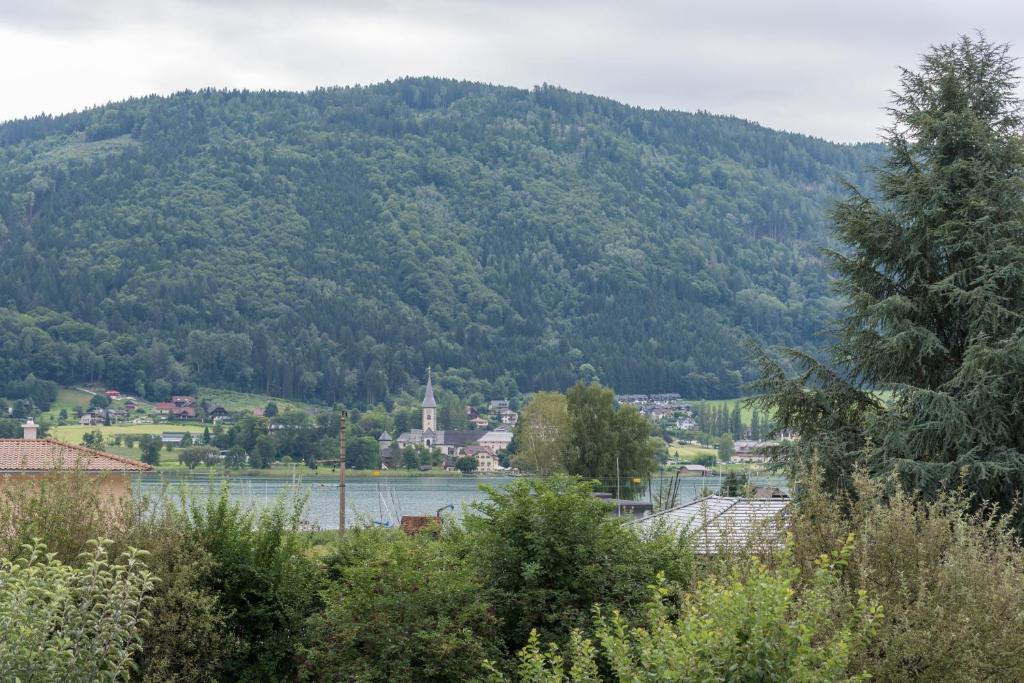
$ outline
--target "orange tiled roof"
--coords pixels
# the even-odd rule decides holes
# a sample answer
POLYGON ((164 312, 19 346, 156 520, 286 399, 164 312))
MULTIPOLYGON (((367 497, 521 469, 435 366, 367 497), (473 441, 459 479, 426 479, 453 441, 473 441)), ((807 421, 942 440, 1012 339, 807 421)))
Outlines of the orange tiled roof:
POLYGON ((150 471, 154 468, 150 465, 116 455, 50 439, 0 439, 0 472, 23 471, 41 471, 80 468, 85 471, 124 471, 133 472, 150 471))

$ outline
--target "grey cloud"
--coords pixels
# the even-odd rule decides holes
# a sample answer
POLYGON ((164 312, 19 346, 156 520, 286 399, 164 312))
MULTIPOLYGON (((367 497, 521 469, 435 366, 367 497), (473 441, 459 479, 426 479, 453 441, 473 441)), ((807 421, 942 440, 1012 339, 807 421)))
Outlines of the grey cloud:
MULTIPOLYGON (((1024 6, 1004 2, 943 0, 832 2, 825 0, 730 0, 722 2, 573 0, 564 1, 376 0, 333 2, 326 0, 157 0, 150 2, 39 0, 30 3, 0 0, 0 32, 44 45, 33 60, 17 60, 21 69, 38 70, 39 77, 0 73, 0 85, 9 96, 0 101, 0 119, 51 109, 67 110, 134 94, 202 86, 306 89, 320 85, 367 83, 409 75, 439 75, 526 87, 545 82, 606 96, 644 107, 712 111, 737 115, 775 127, 846 141, 873 139, 884 120, 885 91, 896 84, 897 64, 912 65, 929 44, 951 40, 963 32, 984 28, 991 39, 1024 45, 1024 6), (67 74, 77 82, 62 84, 62 70, 46 60, 96 60, 95 75, 67 74), (130 44, 135 51, 120 80, 109 75, 130 44)), ((0 59, 11 60, 0 41, 0 59)))

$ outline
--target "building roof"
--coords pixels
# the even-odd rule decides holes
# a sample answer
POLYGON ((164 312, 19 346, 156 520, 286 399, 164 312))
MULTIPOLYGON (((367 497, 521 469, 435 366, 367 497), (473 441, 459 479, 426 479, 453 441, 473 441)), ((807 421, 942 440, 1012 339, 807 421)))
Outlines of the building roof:
POLYGON ((422 403, 422 407, 427 408, 436 408, 437 405, 434 396, 430 371, 428 367, 428 376, 424 398, 422 403))
POLYGON ((698 464, 684 464, 680 466, 681 470, 693 472, 707 472, 708 468, 702 465, 698 464))
POLYGON ((444 445, 455 446, 460 447, 476 443, 480 438, 480 432, 475 430, 446 430, 438 432, 437 442, 444 445))
POLYGON ((397 439, 398 443, 421 443, 425 439, 430 438, 433 446, 463 446, 477 442, 480 438, 480 432, 473 430, 466 431, 462 430, 441 430, 437 431, 413 429, 399 435, 397 439))
POLYGON ((147 464, 112 454, 50 439, 0 439, 0 472, 42 471, 79 468, 85 471, 112 471, 135 472, 151 471, 153 467, 147 464))
POLYGON ((762 551, 774 550, 782 546, 785 521, 784 512, 791 501, 787 499, 754 499, 738 497, 709 496, 654 514, 637 522, 637 528, 648 532, 662 529, 680 534, 688 534, 692 539, 694 550, 699 554, 712 555, 725 551, 746 548, 762 551))
POLYGON ((378 441, 381 442, 389 442, 393 440, 392 436, 391 436, 387 430, 386 430, 379 436, 378 441))
POLYGON ((512 432, 504 430, 492 430, 479 437, 479 442, 492 441, 502 441, 511 442, 513 436, 512 432))

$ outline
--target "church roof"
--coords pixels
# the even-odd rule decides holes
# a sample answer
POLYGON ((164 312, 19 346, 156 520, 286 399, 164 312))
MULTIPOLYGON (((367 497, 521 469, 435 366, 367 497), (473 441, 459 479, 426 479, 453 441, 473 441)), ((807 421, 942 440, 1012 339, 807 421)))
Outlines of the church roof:
POLYGON ((377 440, 383 442, 386 441, 393 441, 392 437, 386 429, 380 436, 377 440))
POLYGON ((450 430, 439 432, 438 442, 442 444, 459 447, 474 443, 480 438, 478 431, 450 430))
POLYGON ((436 408, 437 405, 434 396, 431 377, 428 369, 428 378, 424 398, 422 403, 422 407, 427 408, 436 408))

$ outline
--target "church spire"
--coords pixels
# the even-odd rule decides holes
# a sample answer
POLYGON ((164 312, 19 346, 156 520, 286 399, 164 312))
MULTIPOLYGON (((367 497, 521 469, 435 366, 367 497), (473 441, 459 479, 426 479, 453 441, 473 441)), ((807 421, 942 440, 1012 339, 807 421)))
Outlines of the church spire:
MULTIPOLYGON (((427 381, 425 395, 422 404, 422 415, 421 426, 424 433, 433 434, 437 430, 436 415, 436 402, 434 396, 431 375, 429 365, 428 367, 427 381)), ((430 441, 426 441, 426 445, 430 446, 430 441)))
POLYGON ((436 408, 437 405, 434 397, 432 383, 430 366, 428 366, 426 390, 422 405, 423 408, 436 408))

